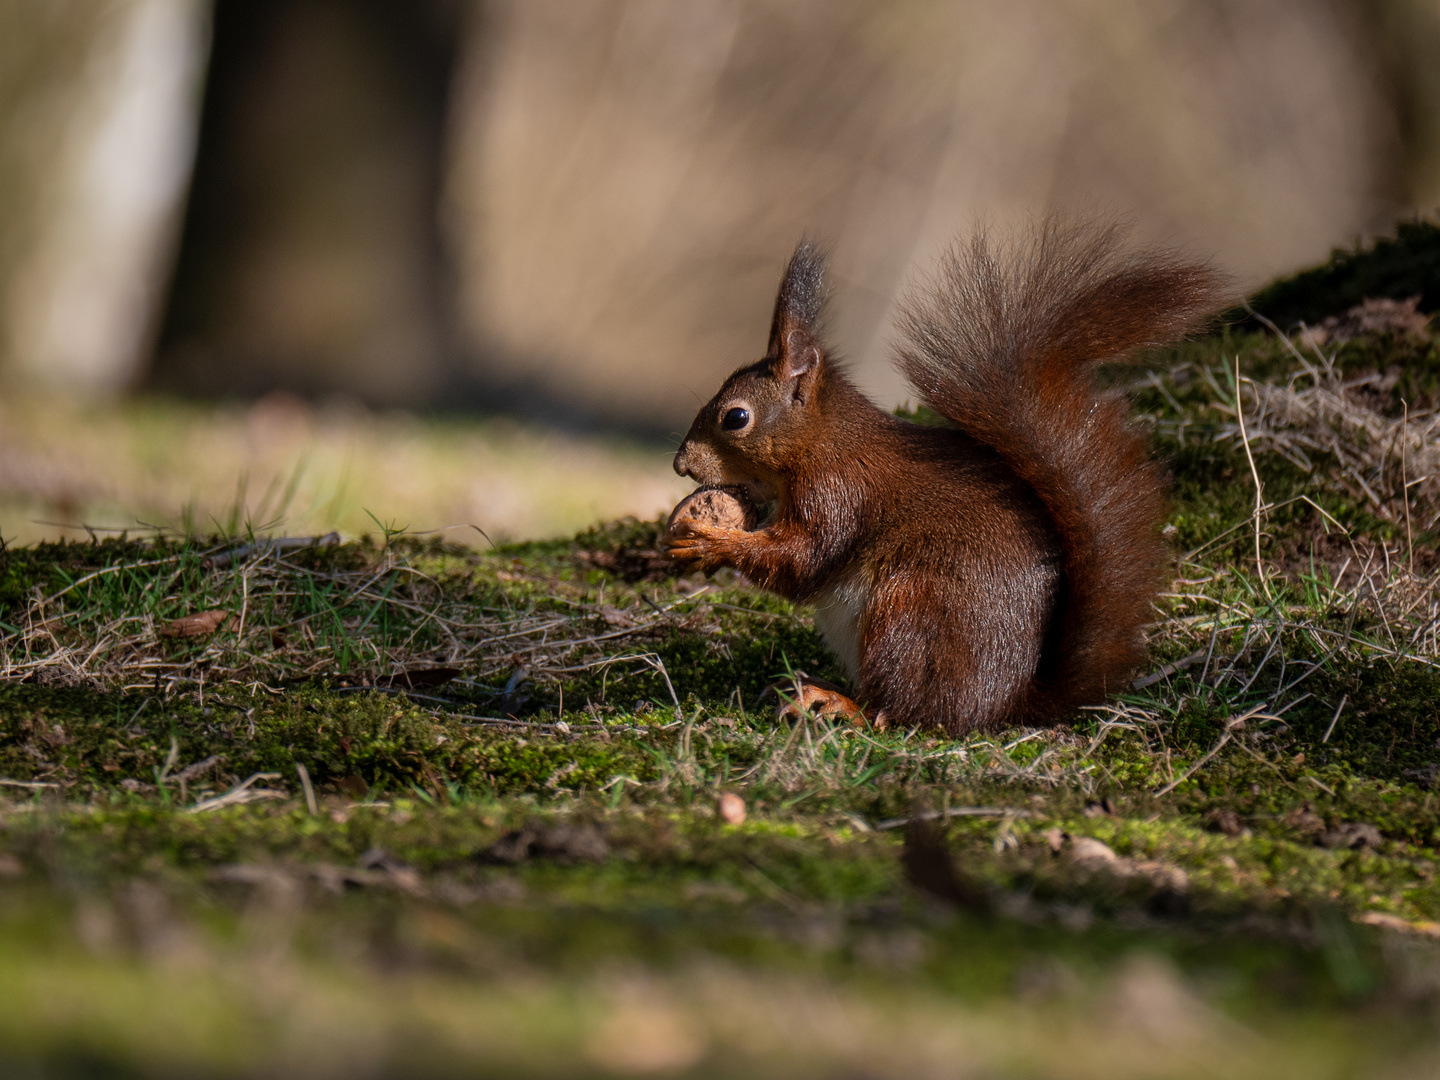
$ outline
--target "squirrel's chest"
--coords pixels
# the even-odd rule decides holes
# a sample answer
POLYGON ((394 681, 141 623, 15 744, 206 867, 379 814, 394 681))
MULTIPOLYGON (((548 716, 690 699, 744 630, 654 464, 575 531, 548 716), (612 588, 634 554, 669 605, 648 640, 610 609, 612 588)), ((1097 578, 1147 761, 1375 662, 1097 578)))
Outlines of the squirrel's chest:
POLYGON ((838 655, 852 680, 857 677, 859 666, 859 644, 862 618, 869 599, 870 581, 864 571, 858 568, 834 582, 814 599, 814 621, 829 647, 838 655))

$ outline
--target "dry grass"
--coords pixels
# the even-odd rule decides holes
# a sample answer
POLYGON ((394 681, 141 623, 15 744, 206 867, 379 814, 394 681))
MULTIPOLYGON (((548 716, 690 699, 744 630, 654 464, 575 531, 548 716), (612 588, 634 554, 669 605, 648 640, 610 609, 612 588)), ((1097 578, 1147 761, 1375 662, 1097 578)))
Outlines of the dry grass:
POLYGON ((630 591, 617 598, 575 599, 545 571, 531 576, 505 569, 506 559, 488 560, 478 585, 469 578, 479 560, 469 555, 447 556, 461 571, 446 572, 447 555, 427 560, 415 542, 351 547, 335 560, 325 546, 286 551, 264 544, 175 542, 169 554, 164 540, 155 556, 64 572, 70 583, 28 596, 0 641, 0 678, 170 695, 229 685, 255 692, 293 681, 349 675, 357 686, 375 684, 419 690, 440 672, 452 691, 491 693, 487 685, 511 677, 555 686, 582 673, 602 674, 618 665, 641 666, 670 679, 659 656, 633 647, 681 624, 689 631, 702 630, 706 586, 693 587, 659 605, 630 591), (508 595, 496 585, 502 581, 543 585, 549 594, 539 601, 508 595), (237 549, 244 558, 223 559, 237 549))
MULTIPOLYGON (((1404 410, 1399 417, 1388 416, 1375 403, 1398 382, 1399 372, 1373 372, 1349 378, 1336 368, 1334 355, 1316 350, 1313 363, 1296 350, 1300 370, 1283 384, 1242 380, 1243 392, 1249 399, 1248 436, 1253 446, 1278 454, 1309 473, 1315 472, 1315 455, 1330 454, 1339 466, 1330 475, 1381 519, 1429 531, 1440 521, 1440 410, 1404 410), (1418 508, 1417 520, 1411 523, 1412 505, 1418 508)), ((1239 413, 1227 437, 1240 435, 1239 413)))

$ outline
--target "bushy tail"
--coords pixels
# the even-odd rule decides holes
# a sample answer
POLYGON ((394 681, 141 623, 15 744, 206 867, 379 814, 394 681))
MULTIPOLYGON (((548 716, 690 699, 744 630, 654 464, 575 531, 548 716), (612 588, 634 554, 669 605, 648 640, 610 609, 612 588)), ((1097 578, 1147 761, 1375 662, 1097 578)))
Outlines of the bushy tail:
POLYGON ((1117 226, 1049 220, 1025 238, 995 247, 981 231, 966 245, 957 244, 943 259, 933 283, 902 308, 900 365, 922 401, 995 450, 1039 494, 1061 538, 1064 580, 1058 635, 1031 714, 1055 715, 1119 692, 1143 655, 1142 627, 1151 620, 1151 603, 1163 570, 1166 552, 1156 529, 1164 515, 1164 476, 1149 457, 1144 439, 1129 428, 1125 401, 1097 391, 1091 369, 1096 362, 1118 359, 1142 346, 1163 344, 1184 334, 1224 304, 1225 281, 1213 269, 1163 252, 1124 254, 1117 226))

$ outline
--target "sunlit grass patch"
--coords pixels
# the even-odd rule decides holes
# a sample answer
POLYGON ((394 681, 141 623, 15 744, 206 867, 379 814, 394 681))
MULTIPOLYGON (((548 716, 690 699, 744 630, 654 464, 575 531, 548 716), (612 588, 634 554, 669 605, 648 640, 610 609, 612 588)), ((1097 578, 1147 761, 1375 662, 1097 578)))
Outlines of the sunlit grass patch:
POLYGON ((334 530, 351 537, 377 531, 377 521, 418 531, 445 529, 445 536, 484 545, 480 529, 496 542, 570 533, 595 520, 629 514, 653 515, 674 503, 686 486, 669 472, 667 448, 606 437, 552 432, 500 418, 449 418, 377 413, 342 402, 313 406, 278 395, 252 404, 206 405, 148 398, 122 403, 84 405, 58 398, 7 398, 0 406, 0 531, 11 544, 86 537, 85 526, 145 536, 155 527, 199 535, 263 526, 297 535, 318 535, 334 530))

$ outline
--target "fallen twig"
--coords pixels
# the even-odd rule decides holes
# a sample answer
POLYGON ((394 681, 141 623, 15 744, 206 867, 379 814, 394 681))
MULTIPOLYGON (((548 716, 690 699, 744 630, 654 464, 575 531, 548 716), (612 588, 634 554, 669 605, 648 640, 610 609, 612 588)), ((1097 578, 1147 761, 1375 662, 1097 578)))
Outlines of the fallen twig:
POLYGON ((266 772, 254 774, 224 794, 201 801, 189 808, 189 813, 200 813, 260 800, 286 798, 288 793, 276 790, 253 787, 258 781, 280 779, 281 773, 266 772))
POLYGON ((913 822, 946 819, 953 817, 1009 817, 1016 818, 1033 816, 1030 811, 1017 808, 985 806, 964 806, 938 810, 924 811, 913 815, 882 820, 873 826, 876 831, 887 830, 905 826, 913 822))
POLYGON ((267 538, 219 552, 203 560, 202 564, 210 569, 221 569, 227 567, 234 561, 243 559, 252 554, 262 554, 314 547, 334 546, 340 543, 341 539, 338 533, 333 531, 320 536, 267 538))

